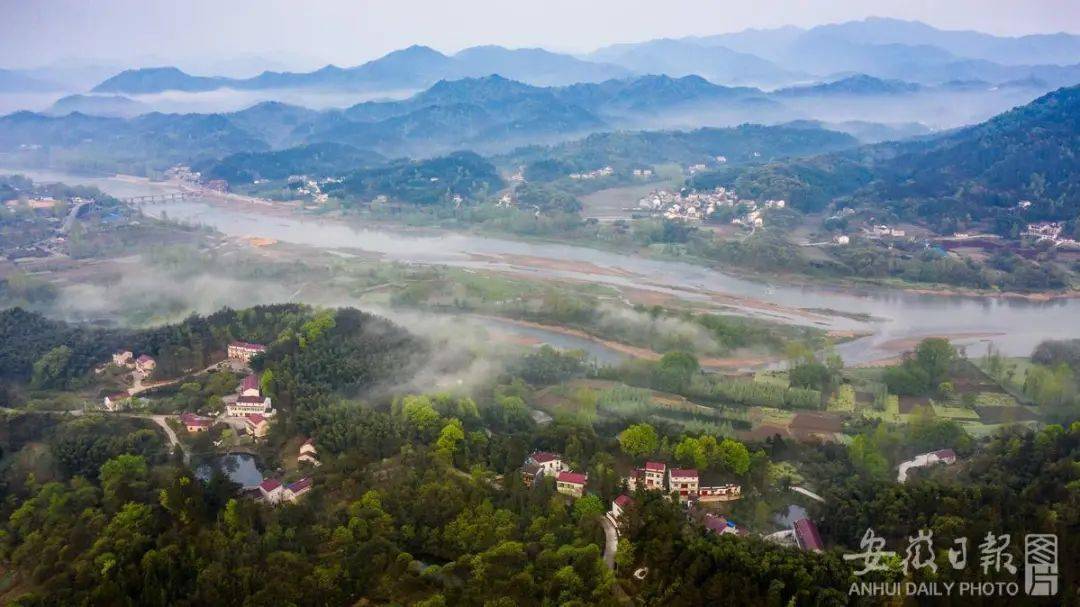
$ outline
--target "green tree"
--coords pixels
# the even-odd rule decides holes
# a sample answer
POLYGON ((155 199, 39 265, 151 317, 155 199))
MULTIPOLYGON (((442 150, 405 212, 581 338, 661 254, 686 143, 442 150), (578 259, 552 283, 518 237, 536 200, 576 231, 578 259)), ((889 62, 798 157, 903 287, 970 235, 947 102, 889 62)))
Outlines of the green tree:
POLYGON ((621 432, 617 438, 623 451, 632 457, 639 458, 647 456, 655 452, 659 444, 658 436, 654 428, 650 424, 643 423, 630 426, 621 432))
POLYGON ((750 453, 746 446, 742 443, 733 439, 726 438, 721 441, 717 447, 716 461, 722 468, 732 473, 739 475, 743 475, 749 470, 750 464, 750 453))
POLYGON ((605 511, 603 503, 598 496, 591 494, 586 494, 574 502, 573 509, 573 514, 576 520, 588 520, 603 515, 605 511))
POLYGON ((121 454, 107 461, 101 466, 99 475, 105 502, 112 511, 119 510, 124 503, 145 499, 149 487, 148 468, 145 459, 139 455, 121 454))
POLYGON ((67 379, 66 372, 68 364, 72 356, 72 349, 66 345, 61 345, 53 348, 47 352, 33 364, 31 384, 36 388, 46 388, 59 386, 67 379))

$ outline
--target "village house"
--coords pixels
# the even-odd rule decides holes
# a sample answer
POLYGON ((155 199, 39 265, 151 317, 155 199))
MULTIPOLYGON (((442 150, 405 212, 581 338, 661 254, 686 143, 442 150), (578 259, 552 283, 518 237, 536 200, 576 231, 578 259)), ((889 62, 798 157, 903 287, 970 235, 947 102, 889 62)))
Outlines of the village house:
POLYGON ((254 396, 239 396, 235 401, 226 404, 226 414, 231 417, 241 417, 252 414, 272 415, 272 405, 270 397, 254 396))
POLYGON ((699 478, 698 471, 694 469, 672 469, 669 471, 668 490, 671 492, 678 492, 680 501, 685 501, 698 494, 699 482, 699 478))
POLYGON ((260 380, 257 375, 250 374, 242 380, 238 390, 238 396, 234 401, 226 403, 226 414, 231 417, 241 417, 253 414, 268 416, 273 414, 271 398, 261 395, 260 380))
POLYGON ((952 464, 956 462, 956 453, 951 449, 945 449, 917 455, 913 459, 900 463, 898 470, 897 482, 902 483, 906 482, 909 470, 915 468, 925 467, 940 463, 948 464, 952 464))
POLYGON ((208 431, 214 425, 214 419, 188 412, 184 412, 180 417, 181 424, 184 425, 187 432, 192 433, 208 431))
POLYGON ((583 495, 585 486, 587 483, 587 474, 567 471, 561 471, 556 477, 556 489, 559 493, 577 498, 583 495))
POLYGON ((228 358, 242 361, 246 363, 250 362, 252 358, 265 352, 267 347, 260 344, 238 341, 233 341, 227 347, 227 354, 228 358))
POLYGON ((149 356, 150 355, 142 354, 136 359, 135 364, 136 371, 145 375, 150 375, 156 367, 156 360, 149 356))
POLYGON ((243 379, 241 383, 239 396, 253 396, 258 397, 261 393, 259 377, 254 374, 249 374, 243 379))
POLYGON ((113 354, 112 357, 113 364, 123 367, 126 367, 133 364, 133 352, 125 350, 123 351, 119 351, 113 354))
POLYGON ((523 480, 527 486, 531 486, 536 480, 545 475, 555 475, 568 469, 562 458, 559 454, 543 451, 536 451, 529 455, 526 459, 523 466, 523 480))
POLYGON ((701 524, 709 531, 718 535, 732 534, 745 535, 749 533, 744 529, 740 529, 734 522, 728 520, 725 516, 712 513, 705 513, 701 518, 701 524))
POLYGON ((299 453, 297 460, 298 463, 308 463, 314 466, 322 465, 317 458, 318 454, 317 449, 314 444, 313 439, 309 438, 300 446, 299 453))
POLYGON ((256 439, 264 438, 267 434, 269 430, 269 420, 263 415, 256 413, 245 416, 245 427, 250 435, 256 439))
POLYGON ((727 484, 716 486, 702 486, 698 489, 697 496, 697 500, 702 503, 707 503, 729 501, 737 500, 741 498, 741 486, 736 484, 727 484))
POLYGON ((816 526, 810 519, 802 518, 794 522, 793 527, 796 543, 802 550, 816 552, 821 552, 823 549, 823 544, 816 526))
POLYGON ((625 512, 633 503, 632 498, 625 494, 621 494, 613 500, 608 516, 612 522, 617 523, 625 512))
POLYGON ((284 496, 284 489, 282 484, 279 480, 273 479, 265 479, 260 483, 259 488, 260 498, 266 503, 274 505, 280 503, 284 496))
POLYGON ((106 411, 114 412, 126 409, 130 404, 131 397, 126 391, 105 396, 103 400, 103 405, 106 411))
POLYGON ((310 491, 312 487, 312 480, 308 477, 303 477, 285 487, 282 498, 286 501, 294 503, 302 496, 310 491))
POLYGON ((643 467, 635 470, 635 474, 629 483, 631 490, 639 486, 645 490, 663 489, 665 485, 666 464, 662 462, 646 461, 643 467))

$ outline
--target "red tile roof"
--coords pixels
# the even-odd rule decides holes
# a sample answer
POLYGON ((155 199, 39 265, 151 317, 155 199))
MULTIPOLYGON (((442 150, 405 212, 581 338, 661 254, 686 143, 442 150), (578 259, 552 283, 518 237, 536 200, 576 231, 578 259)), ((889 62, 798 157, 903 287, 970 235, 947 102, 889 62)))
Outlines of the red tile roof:
POLYGON ((299 493, 306 490, 310 488, 312 484, 312 480, 308 477, 304 477, 288 485, 287 488, 294 493, 299 493))
POLYGON ((182 413, 179 420, 186 426, 196 426, 200 427, 212 425, 214 420, 211 418, 201 416, 190 412, 182 413))
POLYGON ((259 486, 262 491, 269 492, 273 491, 281 486, 281 482, 276 479, 266 479, 261 482, 259 486))
POLYGON ((242 380, 241 389, 245 391, 251 389, 259 390, 260 386, 260 382, 259 377, 254 374, 249 374, 242 380))
POLYGON ((674 468, 670 470, 669 476, 673 478, 698 477, 698 471, 695 469, 674 469, 674 468))
POLYGON ((154 360, 153 358, 145 354, 141 354, 137 359, 137 361, 142 363, 149 362, 153 362, 154 360))
POLYGON ((266 346, 259 344, 247 342, 239 341, 234 341, 229 344, 230 347, 237 347, 241 348, 254 350, 259 351, 266 351, 266 346))
POLYGON ((823 544, 815 524, 809 519, 804 518, 796 521, 793 526, 799 545, 805 550, 820 551, 823 549, 823 544))
POLYGON ((956 452, 952 449, 945 449, 941 450, 935 451, 931 453, 941 459, 956 459, 956 452))
POLYGON ((538 451, 531 454, 530 458, 537 463, 545 463, 561 459, 560 455, 550 452, 542 451, 538 451))
POLYGON ((266 399, 261 396, 239 396, 236 402, 241 403, 264 403, 266 399))
POLYGON ((564 472, 559 473, 557 477, 557 481, 567 483, 583 485, 587 483, 587 474, 571 472, 564 472))
POLYGON ((266 420, 266 417, 260 414, 248 414, 245 419, 252 424, 257 426, 266 420))
POLYGON ((666 464, 662 462, 646 461, 644 467, 645 470, 655 472, 663 472, 666 468, 666 464))
POLYGON ((614 503, 621 508, 625 508, 634 501, 627 495, 623 494, 614 499, 614 503))

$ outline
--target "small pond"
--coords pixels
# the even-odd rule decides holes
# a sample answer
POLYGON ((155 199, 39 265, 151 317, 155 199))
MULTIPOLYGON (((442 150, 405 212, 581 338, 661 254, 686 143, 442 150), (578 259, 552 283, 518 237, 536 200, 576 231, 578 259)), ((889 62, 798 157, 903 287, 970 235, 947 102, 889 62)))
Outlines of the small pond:
POLYGON ((263 476, 258 467, 255 457, 249 454, 237 453, 216 457, 213 463, 200 465, 196 470, 196 476, 200 479, 205 481, 211 477, 215 465, 220 469, 234 482, 246 489, 256 488, 263 480, 263 476))

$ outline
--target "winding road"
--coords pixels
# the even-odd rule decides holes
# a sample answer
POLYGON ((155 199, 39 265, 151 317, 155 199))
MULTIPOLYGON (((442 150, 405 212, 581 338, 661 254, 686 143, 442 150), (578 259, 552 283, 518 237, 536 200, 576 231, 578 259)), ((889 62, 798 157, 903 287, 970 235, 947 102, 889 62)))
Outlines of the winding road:
POLYGON ((605 544, 603 554, 603 559, 605 564, 610 570, 614 570, 615 564, 615 559, 618 543, 618 532, 616 526, 609 516, 604 515, 601 520, 605 535, 605 544))

